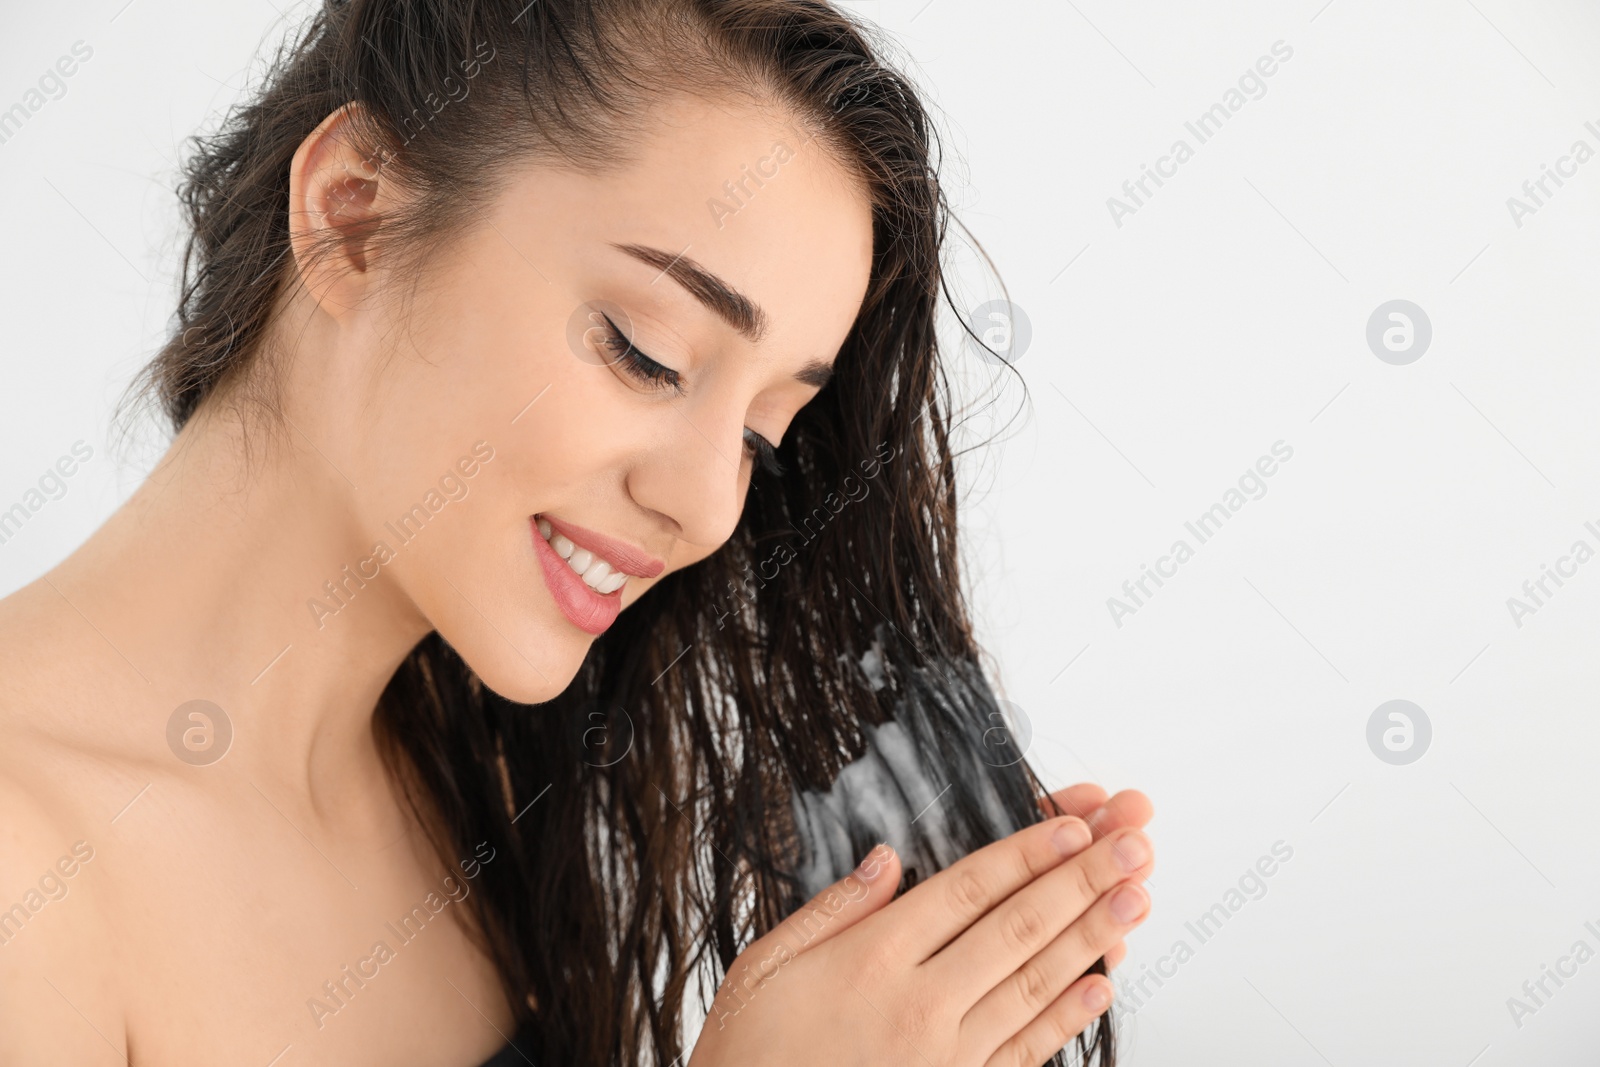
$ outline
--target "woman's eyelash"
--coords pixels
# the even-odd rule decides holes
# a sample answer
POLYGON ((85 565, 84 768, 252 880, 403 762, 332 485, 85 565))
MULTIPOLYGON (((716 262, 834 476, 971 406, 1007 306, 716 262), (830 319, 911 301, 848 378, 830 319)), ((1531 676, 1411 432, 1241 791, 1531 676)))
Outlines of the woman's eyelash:
POLYGON ((773 475, 781 475, 785 469, 777 459, 775 448, 767 439, 746 427, 744 434, 746 451, 763 471, 773 475))
MULTIPOLYGON (((655 361, 634 346, 602 311, 600 315, 607 328, 602 342, 609 348, 620 353, 615 362, 620 362, 628 373, 645 384, 659 388, 670 388, 680 395, 684 394, 681 377, 678 372, 655 361)), ((760 469, 774 475, 782 474, 785 469, 777 459, 775 447, 765 438, 747 427, 744 431, 745 451, 760 469)))
POLYGON ((678 372, 655 361, 634 346, 604 313, 599 313, 607 328, 602 341, 606 346, 620 353, 615 362, 621 362, 628 373, 645 384, 659 388, 670 388, 681 396, 685 392, 678 372))

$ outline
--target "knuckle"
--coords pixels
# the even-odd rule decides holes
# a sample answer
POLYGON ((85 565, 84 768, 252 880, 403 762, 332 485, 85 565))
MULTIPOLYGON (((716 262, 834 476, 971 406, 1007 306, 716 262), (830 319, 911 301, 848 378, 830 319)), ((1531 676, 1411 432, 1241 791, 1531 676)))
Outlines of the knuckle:
POLYGON ((1111 924, 1108 910, 1103 907, 1096 907, 1086 912, 1081 919, 1070 926, 1065 933, 1074 954, 1082 954, 1097 958, 1105 953, 1118 939, 1118 934, 1111 924))
POLYGON ((1020 884, 1026 884, 1047 873, 1060 861, 1059 855, 1055 855, 1054 845, 1047 844, 1039 845, 1019 839, 1013 853, 1017 879, 1020 884))
POLYGON ((975 871, 969 868, 954 873, 948 891, 949 904, 954 912, 963 919, 969 921, 986 912, 989 905, 989 894, 984 881, 975 871))
POLYGON ((1011 947, 1017 950, 1030 952, 1041 945, 1047 931, 1046 923, 1038 908, 1026 901, 1018 901, 1010 906, 1003 921, 1002 930, 1011 947))
POLYGON ((1071 889, 1081 904, 1085 907, 1100 895, 1095 867, 1090 863, 1073 860, 1067 864, 1068 876, 1071 881, 1071 889))
POLYGON ((1123 877, 1126 872, 1121 862, 1126 861, 1138 868, 1144 868, 1149 864, 1152 853, 1150 842, 1147 836, 1135 828, 1129 828, 1109 840, 1110 854, 1105 860, 1108 872, 1115 871, 1114 877, 1123 877))
POLYGON ((1033 1036, 1030 1062, 1036 1065, 1045 1062, 1048 1058, 1068 1044, 1076 1032, 1070 1029, 1061 1011, 1046 1013, 1040 1020, 1040 1032, 1033 1036))
POLYGON ((1047 1053, 1040 1051, 1046 1047, 1043 1040, 1030 1033, 1024 1036, 1019 1036, 1007 1045, 1001 1055, 995 1057, 994 1063, 1010 1067, 1039 1067, 1048 1061, 1053 1052, 1047 1053))
POLYGON ((1015 979, 1017 996, 1023 1008, 1035 1016, 1043 1012, 1055 997, 1054 984, 1045 969, 1036 962, 1031 961, 1019 970, 1015 979))

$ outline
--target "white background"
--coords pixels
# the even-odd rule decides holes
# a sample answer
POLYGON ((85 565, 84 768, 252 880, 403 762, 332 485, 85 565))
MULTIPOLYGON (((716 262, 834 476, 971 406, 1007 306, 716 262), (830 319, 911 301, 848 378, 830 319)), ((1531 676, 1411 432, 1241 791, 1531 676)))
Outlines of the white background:
MULTIPOLYGON (((1133 938, 1123 980, 1166 969, 1122 1030, 1127 1065, 1580 1065, 1600 1050, 1600 958, 1588 962, 1518 1027, 1506 1002, 1600 923, 1596 631, 1600 562, 1590 562, 1517 627, 1505 602, 1600 521, 1596 278, 1600 159, 1592 160, 1518 228, 1505 202, 1581 138, 1600 151, 1600 11, 1578 0, 1154 4, 862 0, 851 7, 889 30, 941 117, 950 196, 1032 325, 1031 343, 1014 362, 1029 391, 952 342, 975 405, 971 436, 1003 435, 968 465, 967 556, 982 638, 1033 730, 1031 757, 1051 785, 1086 779, 1144 790, 1155 802, 1154 914, 1133 938), (1134 614, 1114 622, 1106 602, 1176 540, 1280 439, 1294 457, 1134 614), (1420 304, 1433 324, 1432 346, 1411 365, 1382 363, 1366 345, 1367 317, 1397 297, 1420 304), (1365 739, 1373 709, 1396 697, 1421 705, 1434 728, 1426 755, 1407 766, 1381 762, 1365 739), (1294 54, 1207 144, 1184 130, 1280 39, 1294 54), (1280 840, 1294 853, 1206 943, 1187 929, 1280 840), (1119 227, 1106 202, 1182 137, 1196 154, 1119 227), (1195 953, 1179 966, 1160 962, 1182 938, 1195 953)), ((15 502, 80 437, 96 455, 0 552, 0 594, 31 581, 89 535, 149 470, 156 438, 115 450, 107 437, 111 403, 160 343, 172 309, 180 228, 172 187, 181 144, 235 98, 258 47, 282 29, 272 3, 144 0, 27 6, 6 0, 0 44, 0 109, 11 105, 78 39, 95 54, 0 151, 5 253, 0 259, 0 510, 15 502)), ((1000 294, 969 248, 950 250, 964 311, 1000 294)))

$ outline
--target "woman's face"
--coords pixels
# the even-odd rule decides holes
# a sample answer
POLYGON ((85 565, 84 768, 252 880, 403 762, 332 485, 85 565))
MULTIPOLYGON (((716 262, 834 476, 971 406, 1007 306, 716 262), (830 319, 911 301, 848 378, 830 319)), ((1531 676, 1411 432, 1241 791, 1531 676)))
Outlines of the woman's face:
MULTIPOLYGON (((871 265, 872 217, 864 189, 815 143, 763 111, 674 97, 626 169, 600 177, 532 166, 519 174, 469 231, 429 262, 403 317, 390 300, 363 301, 337 286, 324 290, 321 306, 337 324, 337 364, 317 381, 350 478, 357 572, 395 586, 494 690, 525 703, 548 699, 567 686, 595 635, 665 575, 711 555, 734 531, 751 482, 756 438, 778 445, 799 409, 816 395, 862 304, 871 265)), ((414 279, 384 276, 381 259, 349 285, 405 287, 414 279)), ((308 168, 341 166, 332 147, 306 154, 308 168)))

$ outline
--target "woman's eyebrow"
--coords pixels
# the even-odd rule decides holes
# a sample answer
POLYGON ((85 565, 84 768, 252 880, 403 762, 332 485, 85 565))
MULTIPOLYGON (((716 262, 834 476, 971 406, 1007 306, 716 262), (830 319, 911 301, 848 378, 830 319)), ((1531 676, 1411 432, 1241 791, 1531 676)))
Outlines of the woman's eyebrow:
MULTIPOLYGON (((641 244, 609 242, 610 246, 670 276, 702 304, 752 343, 760 341, 767 334, 769 319, 760 306, 682 252, 674 253, 641 244)), ((812 360, 793 376, 796 380, 819 389, 827 383, 832 373, 832 366, 820 360, 812 360)))

